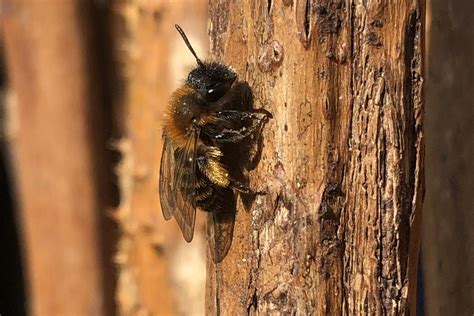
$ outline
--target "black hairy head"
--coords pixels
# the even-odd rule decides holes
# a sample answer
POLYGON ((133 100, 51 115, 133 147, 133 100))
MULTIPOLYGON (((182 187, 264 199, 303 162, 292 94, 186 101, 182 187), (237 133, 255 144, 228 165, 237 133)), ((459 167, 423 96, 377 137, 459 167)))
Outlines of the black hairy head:
POLYGON ((189 73, 187 80, 187 84, 194 88, 206 101, 213 102, 219 100, 230 88, 237 77, 236 73, 230 67, 220 63, 214 62, 202 62, 195 52, 186 35, 180 26, 176 24, 175 26, 190 51, 196 59, 198 66, 189 73))
POLYGON ((237 77, 235 71, 230 67, 220 63, 214 62, 204 62, 189 73, 186 83, 195 88, 204 99, 211 102, 216 101, 222 97, 230 88, 237 77))

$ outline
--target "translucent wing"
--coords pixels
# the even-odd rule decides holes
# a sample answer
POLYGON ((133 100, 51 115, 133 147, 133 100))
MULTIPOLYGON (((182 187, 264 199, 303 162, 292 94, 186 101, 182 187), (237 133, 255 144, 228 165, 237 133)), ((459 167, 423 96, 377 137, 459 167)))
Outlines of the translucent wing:
POLYGON ((235 218, 236 210, 236 200, 231 188, 224 188, 222 191, 218 193, 221 201, 219 209, 208 213, 207 230, 207 236, 210 253, 212 258, 215 263, 221 262, 227 254, 231 246, 232 242, 235 218))
POLYGON ((196 185, 196 146, 199 135, 199 131, 193 131, 188 134, 186 145, 182 148, 174 146, 166 136, 164 138, 164 146, 161 160, 159 188, 160 192, 160 201, 164 219, 169 220, 173 215, 176 220, 182 232, 184 238, 187 242, 191 241, 193 237, 196 209, 195 193, 196 185))
POLYGON ((160 203, 164 218, 168 220, 172 217, 173 211, 176 207, 176 200, 174 196, 172 187, 173 181, 174 168, 175 166, 172 147, 166 136, 163 136, 164 142, 161 160, 160 169, 159 187, 160 195, 160 203))

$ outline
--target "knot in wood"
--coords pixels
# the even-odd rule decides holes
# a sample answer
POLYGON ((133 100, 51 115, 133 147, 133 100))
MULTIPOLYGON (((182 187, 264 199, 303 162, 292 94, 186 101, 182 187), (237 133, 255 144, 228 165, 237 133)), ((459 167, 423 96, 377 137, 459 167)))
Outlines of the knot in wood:
POLYGON ((278 41, 275 40, 270 43, 268 43, 261 47, 259 51, 258 63, 260 70, 264 72, 268 72, 272 70, 281 65, 283 58, 283 48, 278 41))

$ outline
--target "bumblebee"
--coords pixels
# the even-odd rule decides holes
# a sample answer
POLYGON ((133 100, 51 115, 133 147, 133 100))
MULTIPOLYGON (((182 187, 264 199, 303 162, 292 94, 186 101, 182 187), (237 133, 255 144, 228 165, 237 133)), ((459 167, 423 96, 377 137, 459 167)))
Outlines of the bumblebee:
POLYGON ((164 143, 161 161, 159 186, 161 207, 165 219, 175 218, 186 241, 190 242, 193 238, 196 210, 198 208, 211 214, 208 226, 208 234, 214 235, 213 241, 226 238, 232 233, 227 227, 232 226, 229 204, 235 203, 233 196, 235 192, 247 194, 255 193, 244 183, 236 180, 229 165, 229 148, 234 147, 259 131, 270 114, 263 109, 263 113, 251 110, 251 90, 247 83, 238 81, 236 72, 229 66, 213 61, 200 61, 184 32, 179 25, 174 25, 197 62, 197 66, 190 71, 184 84, 173 93, 164 119, 163 130, 164 143))

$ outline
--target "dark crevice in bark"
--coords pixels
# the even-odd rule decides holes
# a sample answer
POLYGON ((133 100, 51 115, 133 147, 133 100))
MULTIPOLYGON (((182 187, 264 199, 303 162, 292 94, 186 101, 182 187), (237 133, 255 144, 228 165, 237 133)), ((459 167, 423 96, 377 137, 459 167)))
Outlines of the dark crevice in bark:
POLYGON ((220 292, 221 294, 220 288, 221 282, 221 271, 219 263, 216 263, 215 267, 216 279, 216 286, 215 301, 216 315, 221 315, 220 310, 220 292))
POLYGON ((311 22, 311 15, 310 4, 311 0, 306 0, 305 4, 304 21, 304 25, 305 37, 306 41, 309 41, 310 40, 311 22))
MULTIPOLYGON (((414 210, 412 205, 415 192, 415 174, 417 151, 416 145, 417 139, 415 126, 414 107, 414 81, 416 81, 413 65, 417 54, 416 39, 418 31, 418 24, 417 11, 412 11, 409 16, 405 32, 405 45, 406 49, 405 56, 405 76, 404 91, 405 105, 403 122, 406 121, 404 140, 405 144, 406 154, 403 158, 404 182, 402 195, 402 210, 400 228, 400 243, 399 248, 401 258, 406 258, 408 251, 410 220, 411 215, 414 210)), ((401 274, 402 278, 406 278, 406 272, 407 264, 406 260, 401 260, 401 274)))
POLYGON ((393 212, 392 208, 388 203, 392 202, 385 203, 383 194, 385 190, 386 170, 387 163, 386 150, 387 141, 384 129, 383 128, 383 108, 379 113, 380 118, 378 122, 377 131, 378 135, 377 140, 378 153, 377 180, 381 185, 377 191, 378 217, 379 232, 377 237, 379 245, 377 252, 378 256, 377 261, 377 277, 379 280, 378 299, 382 302, 381 307, 384 315, 388 313, 390 305, 386 305, 386 296, 385 292, 387 280, 389 280, 390 276, 386 277, 383 272, 385 262, 384 253, 385 249, 384 240, 384 225, 386 214, 390 214, 393 212), (388 211, 387 208, 391 208, 388 211))
POLYGON ((341 29, 343 21, 339 15, 343 8, 342 3, 331 3, 325 5, 321 4, 315 5, 315 11, 318 16, 318 31, 320 38, 330 34, 338 34, 341 29))
POLYGON ((271 0, 267 0, 267 12, 269 16, 271 13, 272 8, 273 4, 273 1, 271 0))
POLYGON ((250 303, 247 307, 247 315, 251 315, 253 313, 251 313, 252 311, 257 312, 258 305, 258 301, 257 290, 255 287, 254 291, 253 295, 252 295, 250 303))
MULTIPOLYGON (((354 50, 355 42, 355 4, 351 1, 348 7, 348 12, 350 24, 349 29, 349 36, 350 54, 349 59, 351 72, 349 76, 349 89, 351 97, 349 101, 348 119, 349 121, 347 141, 349 156, 352 149, 353 131, 352 133, 353 124, 355 87, 354 86, 355 48, 354 50)), ((346 216, 343 216, 345 222, 342 224, 343 230, 341 238, 343 245, 343 256, 341 261, 342 269, 341 281, 342 285, 341 306, 345 307, 342 311, 344 315, 349 314, 349 307, 347 303, 343 305, 343 302, 348 302, 348 296, 346 286, 346 264, 347 264, 345 256, 346 248, 346 233, 344 228, 346 227, 349 220, 346 216)), ((350 183, 351 179, 349 175, 344 174, 343 177, 348 183, 342 183, 344 192, 348 190, 344 187, 350 183)), ((348 216, 350 213, 347 207, 347 203, 345 201, 344 207, 341 213, 348 216)), ((347 167, 344 172, 350 172, 351 168, 347 167)), ((353 162, 349 159, 347 163, 350 164, 353 162)))
MULTIPOLYGON (((251 228, 253 238, 252 239, 252 247, 254 258, 252 259, 252 263, 250 274, 248 288, 250 291, 248 292, 253 294, 248 296, 247 311, 247 315, 251 315, 252 310, 256 312, 258 305, 257 284, 256 284, 259 271, 260 271, 261 261, 260 238, 261 217, 257 218, 253 218, 251 228), (256 231, 255 236, 252 232, 256 231)), ((272 214, 275 214, 276 209, 280 203, 281 196, 278 194, 274 203, 275 207, 274 206, 272 214)))

